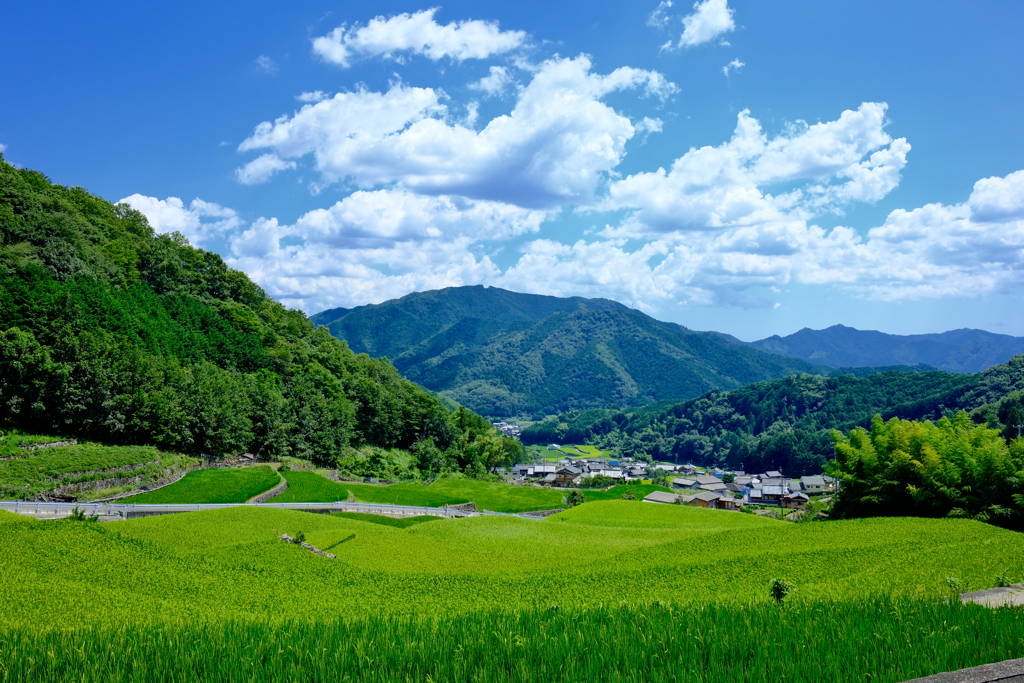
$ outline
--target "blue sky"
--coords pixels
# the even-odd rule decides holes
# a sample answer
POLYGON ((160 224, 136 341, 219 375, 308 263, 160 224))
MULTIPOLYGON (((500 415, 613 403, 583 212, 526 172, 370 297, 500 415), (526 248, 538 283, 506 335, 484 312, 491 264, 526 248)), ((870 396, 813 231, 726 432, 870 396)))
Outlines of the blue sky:
POLYGON ((529 292, 612 298, 695 329, 717 329, 749 340, 837 323, 901 334, 974 327, 1024 336, 1024 128, 1020 124, 1024 93, 1024 5, 1016 1, 936 2, 705 0, 701 2, 418 3, 178 3, 173 6, 121 2, 26 4, 7 9, 2 29, 8 67, 0 75, 0 142, 7 160, 144 211, 159 231, 179 230, 195 244, 218 252, 286 304, 309 311, 381 301, 418 290, 481 283, 529 292))

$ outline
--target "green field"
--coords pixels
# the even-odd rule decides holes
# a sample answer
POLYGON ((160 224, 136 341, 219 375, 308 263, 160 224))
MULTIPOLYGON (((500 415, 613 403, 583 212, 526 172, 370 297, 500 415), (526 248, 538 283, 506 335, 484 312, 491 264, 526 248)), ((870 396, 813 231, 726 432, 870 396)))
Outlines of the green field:
POLYGON ((40 522, 0 514, 0 620, 12 624, 51 620, 69 625, 116 618, 175 619, 272 616, 314 619, 389 613, 428 614, 495 609, 513 610, 554 603, 576 607, 643 602, 655 598, 686 604, 766 602, 766 582, 777 576, 795 583, 801 599, 858 600, 877 593, 932 598, 945 590, 945 576, 957 576, 978 589, 994 585, 996 575, 1005 572, 1014 580, 1024 579, 1024 536, 970 520, 882 519, 794 524, 729 512, 627 501, 590 502, 541 521, 509 517, 478 517, 440 521, 399 529, 349 518, 265 508, 238 508, 89 525, 71 522, 40 522), (333 562, 275 540, 279 534, 300 532, 321 549, 355 534, 333 562))
POLYGON ((527 447, 527 451, 534 459, 538 457, 549 462, 557 462, 568 456, 574 458, 610 458, 614 459, 615 455, 614 451, 603 451, 593 446, 578 444, 577 445, 570 444, 566 445, 561 445, 558 450, 548 451, 545 445, 537 445, 527 447))
POLYGON ((268 465, 254 467, 234 469, 202 469, 190 473, 174 484, 146 493, 122 499, 123 503, 169 504, 194 504, 243 503, 277 485, 280 481, 278 473, 268 465))
POLYGON ((333 482, 314 472, 282 472, 289 483, 289 489, 275 498, 271 502, 329 502, 351 500, 361 502, 436 507, 471 502, 475 502, 479 508, 501 512, 522 512, 552 509, 563 507, 562 492, 531 487, 516 487, 505 484, 462 479, 440 479, 426 486, 419 484, 396 484, 385 486, 344 482, 333 482))
POLYGON ((621 499, 622 495, 628 492, 636 496, 637 500, 643 500, 644 497, 655 491, 671 492, 668 488, 655 485, 654 484, 622 484, 614 486, 606 491, 598 489, 593 490, 589 489, 584 490, 585 501, 589 502, 603 500, 616 500, 621 499))
POLYGON ((703 606, 642 605, 568 609, 535 608, 515 613, 482 613, 428 617, 383 617, 370 620, 332 620, 325 622, 187 624, 146 628, 101 626, 42 633, 24 628, 5 632, 0 639, 0 682, 73 680, 88 683, 215 681, 219 683, 359 681, 365 683, 468 681, 479 683, 585 681, 619 683, 683 682, 720 683, 855 681, 891 683, 1020 656, 1024 625, 1019 612, 945 603, 873 599, 860 602, 743 606, 703 606))
MULTIPOLYGON (((82 500, 118 492, 122 489, 107 489, 91 490, 90 484, 129 476, 138 477, 144 482, 154 481, 175 468, 183 468, 197 461, 180 455, 163 453, 152 447, 144 446, 108 446, 90 443, 29 451, 16 447, 22 443, 39 443, 58 440, 58 437, 24 436, 6 436, 0 443, 0 453, 9 459, 0 461, 0 499, 35 499, 38 495, 71 485, 84 489, 75 496, 82 500)), ((130 485, 121 488, 130 490, 130 485)))
POLYGON ((353 515, 322 515, 266 508, 237 508, 98 524, 44 521, 0 514, 0 681, 57 679, 61 670, 74 671, 76 680, 427 680, 644 680, 849 680, 898 681, 943 670, 1023 655, 1024 621, 1017 610, 991 610, 942 601, 950 576, 980 588, 995 586, 997 574, 1024 579, 1024 536, 971 520, 899 518, 793 524, 736 513, 629 501, 603 501, 576 507, 541 521, 509 517, 446 519, 399 528, 353 515), (782 609, 771 603, 765 587, 776 576, 796 585, 782 609), (332 561, 276 539, 302 531, 311 544, 339 555, 332 561))

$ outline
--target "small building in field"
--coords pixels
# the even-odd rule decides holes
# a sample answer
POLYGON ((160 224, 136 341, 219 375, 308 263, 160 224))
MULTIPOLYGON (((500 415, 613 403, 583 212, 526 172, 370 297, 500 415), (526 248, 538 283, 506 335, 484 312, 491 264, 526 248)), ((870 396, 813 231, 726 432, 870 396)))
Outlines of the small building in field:
POLYGON ((667 492, 656 491, 645 496, 643 500, 647 502, 667 504, 676 504, 679 497, 675 494, 667 492))

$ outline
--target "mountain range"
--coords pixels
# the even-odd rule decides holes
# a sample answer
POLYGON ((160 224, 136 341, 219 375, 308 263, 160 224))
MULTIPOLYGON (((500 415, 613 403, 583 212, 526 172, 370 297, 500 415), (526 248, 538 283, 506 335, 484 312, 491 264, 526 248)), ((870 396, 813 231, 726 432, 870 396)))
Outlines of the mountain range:
POLYGON ((841 325, 835 325, 822 330, 802 329, 786 337, 773 336, 751 343, 760 349, 832 367, 847 367, 927 364, 942 370, 964 373, 980 372, 1024 352, 1024 338, 1010 336, 974 329, 960 329, 942 333, 909 335, 895 335, 874 331, 857 329, 841 325))
POLYGON ((492 416, 541 415, 588 408, 636 406, 657 401, 692 398, 712 390, 728 390, 756 382, 803 373, 831 375, 836 369, 763 350, 722 333, 694 331, 673 323, 661 322, 637 310, 606 299, 565 298, 517 293, 493 287, 469 286, 415 293, 375 305, 325 311, 310 317, 359 353, 388 357, 404 376, 479 413, 492 416))

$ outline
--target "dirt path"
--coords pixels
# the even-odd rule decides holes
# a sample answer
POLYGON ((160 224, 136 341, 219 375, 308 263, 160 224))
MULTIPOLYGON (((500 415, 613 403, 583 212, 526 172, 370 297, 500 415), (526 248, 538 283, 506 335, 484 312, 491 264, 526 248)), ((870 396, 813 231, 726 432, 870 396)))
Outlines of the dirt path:
POLYGON ((1014 606, 1024 605, 1024 583, 1019 583, 1006 587, 970 592, 961 594, 961 601, 965 603, 971 602, 991 607, 1014 606))

